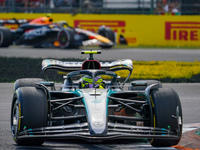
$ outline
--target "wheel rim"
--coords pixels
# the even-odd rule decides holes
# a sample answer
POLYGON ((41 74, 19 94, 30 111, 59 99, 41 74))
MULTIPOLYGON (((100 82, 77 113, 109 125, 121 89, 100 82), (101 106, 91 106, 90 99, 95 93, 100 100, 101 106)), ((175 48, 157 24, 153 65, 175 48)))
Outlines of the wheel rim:
POLYGON ((19 108, 18 101, 16 100, 14 105, 13 108, 12 114, 11 127, 13 137, 16 137, 18 132, 19 118, 19 108))
POLYGON ((66 35, 63 33, 62 32, 61 36, 60 40, 61 38, 61 43, 64 44, 66 43, 67 39, 66 35))
POLYGON ((61 47, 65 48, 66 47, 70 44, 69 43, 70 38, 69 33, 63 30, 63 31, 60 32, 58 38, 58 39, 60 46, 61 47))

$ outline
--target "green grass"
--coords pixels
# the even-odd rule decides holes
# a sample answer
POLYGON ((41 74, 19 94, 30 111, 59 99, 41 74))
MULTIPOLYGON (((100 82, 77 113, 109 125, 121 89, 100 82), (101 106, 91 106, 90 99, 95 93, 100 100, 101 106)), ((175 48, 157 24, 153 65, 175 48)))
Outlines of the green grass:
MULTIPOLYGON (((199 61, 191 62, 186 62, 164 61, 133 61, 133 65, 134 67, 132 75, 131 75, 130 79, 157 79, 163 82, 200 82, 200 63, 199 61)), ((16 80, 20 78, 44 78, 44 76, 41 69, 42 59, 20 58, 14 58, 0 57, 0 82, 13 82, 16 80)), ((49 74, 50 80, 54 81, 59 82, 63 81, 62 75, 60 75, 56 72, 49 72, 49 74)), ((119 71, 118 74, 121 78, 125 78, 126 77, 128 72, 124 71, 119 71)), ((74 59, 70 60, 68 58, 68 61, 75 61, 74 59)))

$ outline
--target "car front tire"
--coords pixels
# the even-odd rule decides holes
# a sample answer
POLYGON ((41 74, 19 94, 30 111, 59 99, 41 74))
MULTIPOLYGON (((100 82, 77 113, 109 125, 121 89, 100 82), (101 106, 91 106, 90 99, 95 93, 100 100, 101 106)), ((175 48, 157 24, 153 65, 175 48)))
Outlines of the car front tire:
POLYGON ((154 117, 152 118, 154 123, 153 126, 156 127, 162 128, 166 128, 166 129, 170 127, 170 130, 173 132, 178 134, 179 135, 177 139, 153 139, 149 140, 152 146, 157 147, 167 147, 172 146, 178 144, 181 138, 182 132, 182 122, 183 124, 182 110, 180 100, 178 95, 173 89, 169 88, 158 88, 157 90, 153 90, 151 94, 154 117))
POLYGON ((31 129, 35 128, 46 127, 47 126, 48 108, 47 102, 47 98, 43 89, 41 89, 33 87, 20 87, 22 88, 18 88, 16 92, 14 93, 11 110, 11 126, 12 136, 15 142, 19 145, 41 145, 45 142, 44 141, 43 139, 33 139, 25 138, 21 139, 19 135, 19 133, 25 129, 31 129))

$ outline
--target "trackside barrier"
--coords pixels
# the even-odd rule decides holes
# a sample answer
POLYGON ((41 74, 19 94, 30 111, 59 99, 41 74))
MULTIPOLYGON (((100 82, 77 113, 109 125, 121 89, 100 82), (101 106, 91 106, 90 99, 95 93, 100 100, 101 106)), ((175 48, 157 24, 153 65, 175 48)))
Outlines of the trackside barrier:
MULTIPOLYGON (((115 14, 111 15, 93 14, 79 14, 75 15, 67 14, 52 14, 52 18, 54 19, 54 22, 62 20, 67 21, 70 26, 75 26, 79 25, 81 28, 96 32, 101 25, 105 25, 112 28, 116 32, 117 42, 119 42, 120 35, 123 35, 130 46, 137 46, 141 45, 148 46, 200 46, 200 19, 199 21, 200 16, 183 16, 161 15, 123 15, 115 14)), ((47 14, 35 14, 13 13, 0 13, 0 19, 10 19, 14 18, 19 19, 26 19, 31 20, 38 17, 44 16, 47 14)), ((16 25, 10 25, 6 24, 11 28, 16 28, 16 25)))

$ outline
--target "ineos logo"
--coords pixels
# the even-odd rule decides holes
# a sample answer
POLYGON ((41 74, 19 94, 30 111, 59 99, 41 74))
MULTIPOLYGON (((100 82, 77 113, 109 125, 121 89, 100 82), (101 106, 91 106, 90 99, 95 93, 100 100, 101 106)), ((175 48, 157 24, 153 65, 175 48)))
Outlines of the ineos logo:
POLYGON ((99 127, 103 126, 103 123, 101 122, 95 122, 92 124, 96 127, 99 127))

